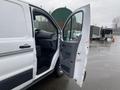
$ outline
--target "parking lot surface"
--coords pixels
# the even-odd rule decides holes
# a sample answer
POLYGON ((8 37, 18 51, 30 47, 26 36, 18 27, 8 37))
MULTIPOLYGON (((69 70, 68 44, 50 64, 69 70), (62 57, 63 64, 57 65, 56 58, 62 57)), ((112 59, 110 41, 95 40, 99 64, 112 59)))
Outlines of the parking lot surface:
POLYGON ((115 41, 114 43, 109 42, 97 41, 92 41, 90 45, 90 50, 88 58, 87 70, 87 74, 86 81, 84 83, 82 88, 80 89, 78 85, 76 85, 74 80, 71 79, 66 76, 64 76, 60 78, 55 78, 54 75, 50 75, 50 76, 37 83, 28 89, 29 90, 120 90, 120 37, 118 36, 115 37, 115 41))

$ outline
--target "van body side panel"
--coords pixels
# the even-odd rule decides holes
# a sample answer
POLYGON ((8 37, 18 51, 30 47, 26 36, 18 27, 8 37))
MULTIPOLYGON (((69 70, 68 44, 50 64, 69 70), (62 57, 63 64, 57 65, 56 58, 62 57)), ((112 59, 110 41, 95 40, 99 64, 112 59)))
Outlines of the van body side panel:
POLYGON ((24 87, 32 82, 34 77, 35 77, 35 55, 35 48, 34 39, 32 36, 32 29, 30 13, 29 5, 24 3, 17 0, 1 0, 0 3, 0 90, 2 90, 3 87, 1 86, 6 86, 7 90, 9 90, 16 87, 16 89, 20 89, 24 87), (11 79, 13 81, 10 83, 11 79), (21 86, 18 86, 19 85, 21 86))

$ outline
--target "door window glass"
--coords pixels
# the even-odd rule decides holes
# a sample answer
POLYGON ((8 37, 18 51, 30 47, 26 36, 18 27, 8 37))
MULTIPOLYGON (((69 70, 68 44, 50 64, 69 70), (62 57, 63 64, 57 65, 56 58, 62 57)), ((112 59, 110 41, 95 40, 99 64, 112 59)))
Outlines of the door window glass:
POLYGON ((34 22, 34 30, 37 30, 47 32, 53 34, 57 34, 57 30, 50 20, 45 16, 38 12, 33 12, 34 22))
POLYGON ((82 32, 83 18, 83 12, 79 12, 75 14, 70 18, 65 26, 64 30, 63 33, 64 31, 63 38, 66 42, 67 41, 78 41, 79 38, 81 38, 82 32))

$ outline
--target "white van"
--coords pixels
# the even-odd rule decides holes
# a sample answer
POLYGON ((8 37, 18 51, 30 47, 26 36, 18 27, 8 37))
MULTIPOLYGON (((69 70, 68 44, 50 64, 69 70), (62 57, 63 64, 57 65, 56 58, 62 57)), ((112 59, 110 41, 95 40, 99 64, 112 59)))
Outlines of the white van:
POLYGON ((74 79, 79 86, 82 86, 87 61, 87 57, 89 46, 90 21, 90 5, 85 6, 78 9, 69 16, 62 30, 59 27, 54 20, 47 12, 40 8, 30 3, 26 2, 23 0, 0 0, 0 90, 17 90, 24 89, 29 86, 33 84, 50 74, 55 71, 61 72, 61 70, 69 77, 74 79), (81 34, 75 35, 72 34, 73 30, 76 30, 81 34))

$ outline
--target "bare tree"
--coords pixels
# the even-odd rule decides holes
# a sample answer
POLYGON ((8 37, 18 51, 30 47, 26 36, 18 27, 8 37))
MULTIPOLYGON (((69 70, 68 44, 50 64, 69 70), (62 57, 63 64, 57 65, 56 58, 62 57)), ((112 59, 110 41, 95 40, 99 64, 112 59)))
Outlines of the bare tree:
POLYGON ((119 17, 115 17, 112 22, 113 22, 114 28, 116 31, 118 30, 118 26, 120 22, 120 15, 119 17))

